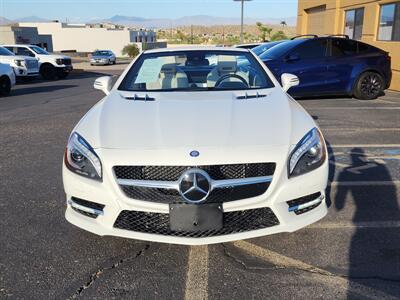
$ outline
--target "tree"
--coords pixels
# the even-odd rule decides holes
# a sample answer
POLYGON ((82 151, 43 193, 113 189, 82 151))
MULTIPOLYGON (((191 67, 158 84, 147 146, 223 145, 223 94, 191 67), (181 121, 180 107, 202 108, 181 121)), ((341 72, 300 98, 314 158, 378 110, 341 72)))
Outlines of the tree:
POLYGON ((131 58, 133 58, 139 55, 140 51, 137 45, 135 44, 128 44, 123 48, 122 53, 123 55, 127 55, 131 58))
POLYGON ((286 21, 281 21, 280 24, 282 25, 282 29, 283 31, 286 25, 287 27, 287 25, 286 21))
POLYGON ((263 42, 267 41, 266 37, 268 33, 268 37, 271 38, 271 36, 272 28, 270 28, 264 25, 260 22, 257 22, 256 24, 260 33, 260 37, 263 42))
POLYGON ((288 39, 288 38, 283 31, 278 31, 272 35, 271 40, 272 41, 277 41, 281 40, 288 39))

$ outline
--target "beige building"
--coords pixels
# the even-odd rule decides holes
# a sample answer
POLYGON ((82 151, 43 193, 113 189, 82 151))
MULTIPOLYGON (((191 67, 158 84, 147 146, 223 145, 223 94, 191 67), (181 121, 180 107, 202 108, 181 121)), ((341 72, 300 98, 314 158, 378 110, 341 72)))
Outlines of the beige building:
POLYGON ((392 59, 392 67, 393 75, 391 89, 400 91, 400 1, 386 0, 378 0, 374 1, 368 0, 298 0, 298 13, 297 34, 315 34, 319 35, 342 34, 347 34, 352 38, 357 39, 375 46, 389 52, 392 59))
POLYGON ((159 46, 156 42, 156 33, 151 30, 133 30, 125 28, 108 28, 108 26, 100 26, 96 27, 92 25, 82 24, 69 24, 57 22, 47 22, 45 23, 18 23, 19 27, 37 28, 39 35, 44 35, 51 36, 53 51, 59 52, 63 51, 92 52, 97 49, 103 49, 112 50, 118 56, 122 56, 122 50, 125 45, 132 43, 136 43, 141 50, 145 43, 148 48, 159 46))

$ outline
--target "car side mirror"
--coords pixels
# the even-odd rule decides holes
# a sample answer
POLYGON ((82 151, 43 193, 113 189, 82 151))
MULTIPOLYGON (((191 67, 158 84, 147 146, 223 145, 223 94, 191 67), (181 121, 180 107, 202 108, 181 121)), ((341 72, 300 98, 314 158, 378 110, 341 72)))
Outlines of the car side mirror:
POLYGON ((111 85, 112 83, 112 77, 110 76, 104 76, 95 80, 94 84, 94 88, 102 91, 107 95, 109 95, 112 87, 111 85))
POLYGON ((295 75, 287 73, 285 73, 281 75, 282 88, 286 93, 291 87, 298 86, 300 82, 298 77, 295 75))
POLYGON ((297 54, 291 54, 287 56, 286 59, 287 62, 293 62, 298 61, 300 60, 300 56, 297 54))

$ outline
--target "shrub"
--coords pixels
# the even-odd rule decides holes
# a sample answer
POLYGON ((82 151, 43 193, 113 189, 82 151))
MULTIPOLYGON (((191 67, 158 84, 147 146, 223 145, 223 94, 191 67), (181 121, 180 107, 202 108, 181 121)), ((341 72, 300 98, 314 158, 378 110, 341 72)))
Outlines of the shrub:
POLYGON ((139 55, 140 52, 139 49, 136 44, 128 44, 123 48, 122 53, 123 55, 127 55, 131 58, 133 58, 139 55))

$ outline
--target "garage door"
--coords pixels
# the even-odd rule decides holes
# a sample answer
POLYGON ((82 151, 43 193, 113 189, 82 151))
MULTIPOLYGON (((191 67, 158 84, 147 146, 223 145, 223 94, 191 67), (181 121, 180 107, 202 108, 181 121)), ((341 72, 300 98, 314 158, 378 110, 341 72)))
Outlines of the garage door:
POLYGON ((325 33, 325 16, 326 6, 324 5, 325 6, 320 6, 306 10, 307 16, 308 14, 307 30, 307 34, 314 34, 321 35, 325 33))

